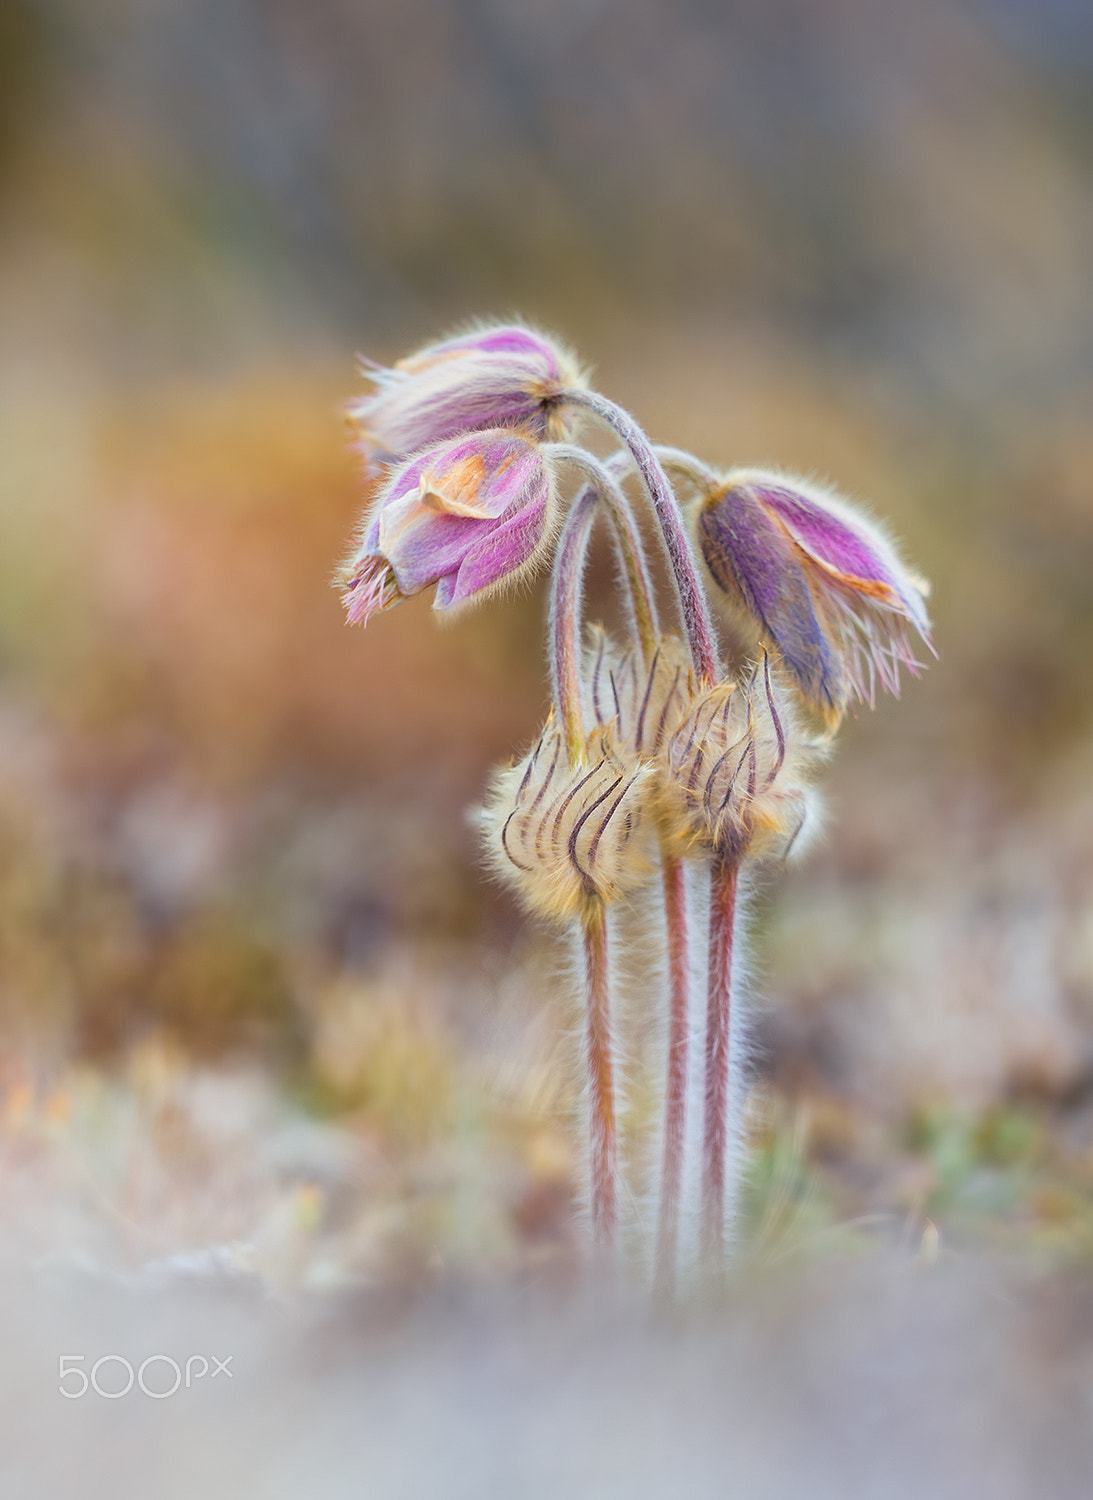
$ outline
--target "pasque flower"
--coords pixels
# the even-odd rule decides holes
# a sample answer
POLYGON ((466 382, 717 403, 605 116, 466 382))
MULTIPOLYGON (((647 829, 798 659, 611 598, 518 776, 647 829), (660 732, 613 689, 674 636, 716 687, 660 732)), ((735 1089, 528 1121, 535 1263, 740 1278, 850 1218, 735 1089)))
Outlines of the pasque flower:
POLYGON ((362 623, 406 597, 436 584, 434 608, 447 609, 517 581, 529 571, 549 548, 555 525, 554 483, 551 470, 535 441, 510 429, 492 429, 433 446, 394 470, 365 519, 360 543, 344 569, 346 608, 350 622, 362 623))
POLYGON ((680 1273, 719 1274, 733 1230, 735 1191, 739 1181, 747 992, 742 982, 743 900, 754 861, 786 857, 815 817, 814 774, 834 735, 817 732, 816 713, 833 729, 855 698, 872 702, 877 684, 897 692, 900 665, 917 672, 911 639, 930 645, 924 583, 907 569, 882 531, 831 491, 784 475, 749 469, 719 474, 691 454, 654 445, 631 415, 590 385, 563 346, 527 326, 498 322, 427 345, 389 369, 368 365, 373 392, 351 407, 368 463, 387 466, 343 575, 348 617, 362 623, 407 596, 435 586, 434 608, 450 609, 517 582, 553 552, 547 635, 552 707, 536 746, 493 777, 481 819, 491 865, 531 910, 571 930, 582 981, 587 1203, 592 1240, 601 1252, 650 1246, 657 1288, 668 1294, 680 1273), (617 1081, 621 1056, 640 1069, 663 1040, 661 1159, 654 1242, 645 1220, 648 1137, 632 1116, 620 1133, 617 1081), (620 560, 626 643, 581 628, 589 537, 598 515, 610 523, 620 560), (663 632, 643 537, 622 483, 628 469, 653 513, 680 634, 663 632), (621 440, 620 452, 604 462, 572 439, 566 423, 591 418, 621 440), (725 663, 709 609, 712 597, 729 605, 748 629, 725 663), (620 976, 640 973, 656 1009, 618 1005, 620 976), (698 494, 685 517, 670 474, 698 494), (705 948, 705 1014, 696 1001, 701 948, 705 948), (583 487, 566 499, 566 472, 580 473, 583 487), (648 903, 656 884, 664 904, 660 923, 648 903), (642 1233, 620 1235, 628 1217, 642 1233))
POLYGON ((557 400, 562 391, 584 387, 584 378, 572 355, 556 341, 528 327, 516 324, 484 326, 426 346, 390 368, 365 363, 364 372, 377 389, 349 406, 349 415, 358 423, 363 447, 368 457, 383 460, 405 457, 423 447, 466 433, 501 426, 514 427, 541 439, 562 440, 569 430, 557 400))
POLYGON ((801 479, 758 470, 737 470, 727 475, 707 495, 697 516, 698 542, 709 573, 722 595, 739 605, 780 652, 786 668, 806 700, 826 718, 837 722, 853 698, 873 703, 876 684, 898 694, 900 664, 915 673, 919 667, 911 647, 912 629, 930 646, 929 623, 924 601, 928 586, 901 563, 893 547, 878 528, 833 492, 801 479))

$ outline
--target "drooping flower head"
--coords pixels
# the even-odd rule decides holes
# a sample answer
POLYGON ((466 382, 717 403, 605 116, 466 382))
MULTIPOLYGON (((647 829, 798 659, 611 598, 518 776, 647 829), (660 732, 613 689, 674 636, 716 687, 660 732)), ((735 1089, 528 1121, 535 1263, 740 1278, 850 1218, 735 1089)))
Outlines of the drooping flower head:
POLYGON ((434 608, 446 610, 525 577, 550 546, 555 526, 555 499, 552 472, 534 440, 508 429, 493 429, 435 445, 394 470, 366 517, 360 543, 344 569, 344 599, 350 623, 362 623, 404 598, 436 584, 434 608))
POLYGON ((556 400, 564 389, 582 387, 586 380, 572 355, 557 341, 522 325, 488 325, 427 346, 388 369, 366 363, 364 373, 377 389, 349 406, 349 414, 359 425, 362 447, 371 460, 391 461, 463 433, 503 426, 517 428, 539 439, 562 440, 569 430, 556 400))
POLYGON ((876 684, 898 695, 900 664, 915 674, 920 668, 911 646, 912 630, 930 647, 929 621, 924 603, 928 586, 905 566, 881 531, 837 494, 804 480, 757 470, 739 470, 728 474, 703 502, 697 517, 698 544, 710 575, 722 594, 750 616, 764 638, 779 649, 785 666, 806 701, 832 723, 839 721, 852 699, 874 703, 876 684))

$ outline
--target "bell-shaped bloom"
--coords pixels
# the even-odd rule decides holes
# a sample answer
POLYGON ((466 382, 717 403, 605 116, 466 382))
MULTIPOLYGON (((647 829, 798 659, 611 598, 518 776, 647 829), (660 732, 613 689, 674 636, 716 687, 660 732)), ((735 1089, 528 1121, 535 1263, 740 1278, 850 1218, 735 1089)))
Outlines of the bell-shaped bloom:
POLYGON ((584 386, 584 378, 572 355, 555 340, 522 325, 487 326, 426 346, 389 369, 365 363, 364 373, 377 389, 349 406, 349 415, 359 426, 362 449, 369 458, 388 462, 463 433, 502 426, 514 427, 540 439, 561 440, 568 430, 557 400, 565 389, 584 386))
POLYGON ((555 500, 552 473, 535 441, 511 430, 496 428, 437 445, 394 470, 366 518, 359 546, 344 568, 345 603, 350 623, 361 623, 406 597, 436 584, 435 608, 450 608, 523 578, 549 549, 555 528, 555 500))
POLYGON ((920 668, 910 642, 914 630, 932 651, 925 601, 928 586, 902 564, 893 547, 877 527, 834 493, 804 480, 754 469, 731 472, 703 504, 697 518, 698 542, 708 570, 722 594, 754 621, 763 637, 778 648, 786 668, 805 699, 830 721, 838 721, 853 698, 874 703, 876 684, 898 695, 900 664, 915 674, 920 668))

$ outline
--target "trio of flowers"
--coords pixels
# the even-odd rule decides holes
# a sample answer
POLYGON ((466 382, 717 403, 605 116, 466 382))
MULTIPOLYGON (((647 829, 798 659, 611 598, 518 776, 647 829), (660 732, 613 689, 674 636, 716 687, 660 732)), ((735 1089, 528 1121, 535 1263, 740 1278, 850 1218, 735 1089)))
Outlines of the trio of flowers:
POLYGON ((374 391, 351 407, 369 469, 384 475, 344 574, 347 617, 357 624, 432 585, 439 610, 475 602, 524 580, 552 559, 548 637, 553 707, 533 749, 494 778, 482 822, 492 864, 535 912, 578 930, 583 961, 590 1219, 594 1242, 610 1250, 619 1236, 618 1072, 613 1021, 613 923, 630 901, 659 882, 664 904, 653 946, 665 959, 647 1000, 666 1018, 653 1257, 657 1282, 669 1288, 681 1266, 684 1181, 696 1182, 699 1263, 719 1269, 730 1227, 739 1117, 729 1085, 741 1048, 738 913, 741 874, 753 860, 786 856, 814 818, 813 777, 843 716, 855 700, 873 702, 876 684, 898 692, 900 665, 915 673, 912 631, 930 647, 925 584, 907 569, 879 529, 832 492, 789 476, 753 470, 720 473, 680 450, 654 447, 629 414, 597 392, 564 346, 534 329, 516 324, 482 326, 424 348, 390 369, 366 365, 374 391), (581 626, 582 584, 589 533, 598 516, 607 521, 621 564, 627 640, 581 626), (661 542, 678 634, 665 630, 627 483, 648 501, 661 542), (603 461, 575 442, 579 426, 590 419, 615 434, 620 450, 603 461), (726 664, 710 611, 718 605, 733 657, 726 664), (695 995, 696 946, 706 946, 705 995, 695 995))

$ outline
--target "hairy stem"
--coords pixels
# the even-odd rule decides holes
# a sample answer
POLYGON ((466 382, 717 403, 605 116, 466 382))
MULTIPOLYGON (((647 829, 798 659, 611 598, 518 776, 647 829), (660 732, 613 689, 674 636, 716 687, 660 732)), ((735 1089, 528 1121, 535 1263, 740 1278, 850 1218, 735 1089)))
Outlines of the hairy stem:
POLYGON ((681 475, 698 489, 713 492, 722 487, 722 482, 716 472, 701 460, 684 450, 669 446, 657 445, 653 451, 667 473, 681 475))
POLYGON ((584 568, 589 539, 598 504, 604 504, 624 560, 632 610, 642 656, 648 666, 659 644, 660 625, 643 545, 629 502, 610 469, 579 449, 557 443, 547 451, 582 468, 591 480, 574 501, 559 541, 552 575, 549 635, 553 698, 562 726, 570 763, 577 764, 584 756, 584 736, 580 702, 580 618, 584 568))
MULTIPOLYGON (((583 573, 589 537, 599 503, 606 504, 626 559, 635 619, 640 630, 643 653, 651 660, 659 627, 640 537, 626 498, 609 472, 591 460, 581 464, 593 481, 575 499, 559 542, 552 577, 550 623, 550 657, 554 701, 560 718, 570 766, 578 765, 586 755, 580 681, 580 622, 583 573)), ((617 1144, 610 1004, 607 919, 603 901, 591 896, 581 923, 585 963, 592 1227, 596 1244, 605 1248, 614 1246, 617 1220, 617 1144)), ((556 456, 573 457, 565 450, 556 456)))
POLYGON ((683 861, 662 847, 662 878, 664 895, 669 987, 669 1015, 664 1113, 664 1140, 655 1261, 655 1284, 662 1293, 671 1293, 674 1280, 686 1127, 686 1105, 689 1029, 690 957, 689 953, 687 893, 683 861))
POLYGON ((608 950, 606 916, 602 902, 596 901, 582 918, 587 994, 587 1065, 588 1069, 592 1231, 595 1243, 606 1250, 614 1245, 617 1225, 617 1145, 611 1036, 608 950))
POLYGON ((588 479, 609 515, 618 547, 622 557, 639 644, 646 664, 650 662, 658 646, 660 635, 659 620, 644 548, 631 506, 612 470, 615 465, 612 460, 602 462, 578 446, 558 443, 547 446, 544 451, 550 456, 579 468, 588 479))
POLYGON ((662 466, 642 429, 625 410, 596 392, 568 389, 558 398, 562 402, 584 408, 594 414, 615 432, 629 450, 640 480, 659 523, 679 601, 681 617, 698 681, 712 684, 719 679, 718 657, 711 614, 697 571, 678 502, 662 466))
POLYGON ((570 511, 557 548, 552 575, 549 632, 553 699, 560 719, 570 766, 582 763, 585 751, 585 740, 581 705, 579 624, 584 564, 589 536, 595 518, 598 496, 592 488, 586 488, 578 496, 570 511))
POLYGON ((721 1269, 724 1251, 724 1227, 729 1111, 730 1039, 734 927, 739 865, 736 861, 723 855, 716 857, 711 874, 709 925, 709 958, 705 1080, 702 1195, 702 1248, 707 1267, 716 1274, 721 1269))

